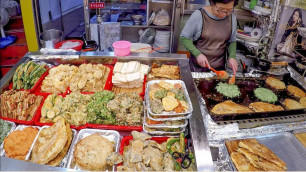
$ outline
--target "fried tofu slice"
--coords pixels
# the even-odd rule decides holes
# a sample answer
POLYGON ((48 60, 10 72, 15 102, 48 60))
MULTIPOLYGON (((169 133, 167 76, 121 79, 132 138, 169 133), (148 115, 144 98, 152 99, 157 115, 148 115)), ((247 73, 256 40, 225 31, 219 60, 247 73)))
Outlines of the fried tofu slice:
MULTIPOLYGON (((251 152, 252 153, 261 157, 278 165, 278 166, 284 170, 285 168, 286 170, 286 163, 283 161, 278 157, 268 148, 262 144, 260 143, 255 139, 244 139, 239 142, 239 147, 244 148, 251 152)), ((272 170, 275 171, 277 170, 272 170)))
POLYGON ((280 80, 273 77, 268 77, 266 80, 266 84, 270 86, 272 88, 278 90, 284 90, 286 87, 285 83, 280 80))
POLYGON ((246 149, 242 148, 238 148, 238 150, 237 151, 245 156, 252 165, 257 168, 261 169, 265 171, 284 171, 286 170, 273 163, 267 160, 252 153, 251 153, 246 149))
POLYGON ((285 109, 281 106, 272 104, 263 102, 253 102, 255 103, 251 103, 249 106, 249 108, 250 108, 256 112, 267 112, 278 111, 282 111, 285 109))
POLYGON ((238 152, 233 152, 230 156, 235 166, 238 171, 263 171, 260 169, 256 168, 251 164, 250 163, 245 156, 238 152))
POLYGON ((228 114, 243 113, 249 113, 253 112, 250 108, 237 104, 229 100, 226 101, 221 103, 220 103, 214 106, 211 112, 218 115, 224 114, 228 114))

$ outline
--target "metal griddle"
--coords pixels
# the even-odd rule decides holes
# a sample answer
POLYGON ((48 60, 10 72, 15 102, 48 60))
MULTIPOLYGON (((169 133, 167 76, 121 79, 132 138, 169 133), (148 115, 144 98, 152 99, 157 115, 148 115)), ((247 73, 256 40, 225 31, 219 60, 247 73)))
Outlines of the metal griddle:
MULTIPOLYGON (((259 122, 265 123, 266 119, 271 117, 278 118, 296 115, 299 114, 305 114, 306 109, 288 110, 285 108, 281 102, 287 98, 296 99, 289 95, 286 90, 282 91, 273 91, 278 97, 278 101, 273 104, 282 106, 285 110, 284 111, 268 112, 258 112, 239 114, 227 114, 217 115, 212 113, 211 111, 214 106, 227 100, 231 100, 236 103, 248 107, 250 103, 260 101, 260 100, 256 98, 253 91, 258 87, 262 87, 270 89, 269 87, 265 85, 265 80, 267 76, 259 78, 236 78, 236 83, 239 88, 241 92, 241 96, 237 98, 230 99, 223 96, 215 90, 216 87, 219 82, 227 82, 227 80, 221 80, 217 78, 203 79, 195 79, 195 83, 205 102, 205 105, 208 111, 212 118, 215 122, 222 121, 224 124, 224 121, 229 121, 234 122, 241 121, 241 123, 250 123, 246 120, 255 119, 259 119, 255 121, 257 126, 259 122)), ((292 85, 296 86, 305 91, 302 86, 297 83, 289 74, 287 74, 280 78, 286 85, 292 85)), ((301 118, 304 119, 304 117, 301 118)))

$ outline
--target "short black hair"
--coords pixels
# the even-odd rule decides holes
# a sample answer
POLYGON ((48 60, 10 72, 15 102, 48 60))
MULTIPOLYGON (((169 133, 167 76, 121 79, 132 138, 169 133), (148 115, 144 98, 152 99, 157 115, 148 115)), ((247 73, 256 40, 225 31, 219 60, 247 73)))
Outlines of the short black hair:
POLYGON ((234 1, 234 6, 236 6, 237 5, 239 0, 209 0, 211 5, 213 5, 217 3, 221 3, 225 4, 230 3, 234 1))

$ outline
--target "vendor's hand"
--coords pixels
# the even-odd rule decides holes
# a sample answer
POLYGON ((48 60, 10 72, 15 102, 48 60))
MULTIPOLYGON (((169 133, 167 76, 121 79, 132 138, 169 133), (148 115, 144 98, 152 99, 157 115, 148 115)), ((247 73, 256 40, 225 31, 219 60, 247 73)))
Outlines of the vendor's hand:
POLYGON ((237 71, 238 65, 236 59, 232 58, 229 58, 229 66, 232 68, 234 75, 237 71))
POLYGON ((206 67, 210 69, 210 65, 205 55, 201 54, 196 58, 196 59, 199 65, 203 67, 206 67))

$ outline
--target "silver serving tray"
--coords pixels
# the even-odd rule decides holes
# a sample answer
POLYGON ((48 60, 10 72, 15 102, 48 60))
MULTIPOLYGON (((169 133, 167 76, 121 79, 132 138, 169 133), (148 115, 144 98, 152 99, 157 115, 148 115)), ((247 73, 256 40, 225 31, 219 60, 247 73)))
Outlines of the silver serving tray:
MULTIPOLYGON (((306 156, 306 150, 292 134, 288 132, 284 132, 282 133, 278 133, 274 134, 264 135, 252 137, 248 137, 237 139, 224 140, 227 141, 240 140, 248 138, 255 138, 261 143, 267 147, 272 151, 281 159, 287 164, 287 170, 290 171, 305 171, 306 169, 306 162, 305 164, 306 156)), ((237 170, 231 159, 232 158, 229 158, 233 169, 237 172, 237 170)), ((226 148, 228 156, 230 157, 226 146, 224 141, 224 145, 226 148)))
POLYGON ((153 136, 158 135, 163 136, 168 135, 170 136, 175 135, 179 135, 180 133, 185 131, 186 127, 180 128, 182 129, 178 132, 170 132, 162 131, 161 128, 154 128, 155 129, 160 129, 160 131, 148 131, 147 128, 152 128, 154 127, 148 127, 143 124, 143 131, 148 134, 151 135, 155 135, 153 136))
POLYGON ((169 121, 167 120, 172 121, 178 120, 182 120, 186 119, 185 120, 189 119, 192 115, 192 113, 179 117, 175 117, 163 118, 153 118, 150 113, 147 112, 147 116, 150 120, 159 121, 169 121))
MULTIPOLYGON (((114 142, 114 151, 116 152, 120 151, 119 150, 120 135, 119 132, 113 130, 109 130, 91 129, 81 129, 78 134, 72 143, 71 147, 68 154, 69 154, 68 163, 67 161, 66 168, 67 168, 75 170, 81 170, 76 164, 74 160, 74 156, 73 156, 75 145, 82 139, 90 135, 95 133, 99 133, 101 136, 106 138, 109 140, 114 142)), ((111 171, 115 171, 115 166, 113 166, 111 171)))
MULTIPOLYGON (((179 128, 186 127, 188 123, 188 119, 187 121, 186 118, 184 124, 180 125, 173 125, 157 124, 152 124, 154 125, 147 124, 146 119, 148 115, 149 114, 145 113, 143 122, 144 126, 146 126, 150 128, 152 127, 157 128, 179 128)), ((157 120, 152 120, 155 121, 157 120)), ((177 120, 172 120, 175 121, 177 120)))
MULTIPOLYGON (((41 128, 42 127, 34 126, 22 125, 18 125, 14 130, 14 131, 18 130, 22 130, 28 127, 38 128, 37 129, 39 130, 30 148, 26 156, 26 159, 29 153, 30 152, 31 152, 35 142, 40 132, 41 128)), ((3 148, 3 153, 2 151, 1 156, 6 156, 5 150, 3 148)))
MULTIPOLYGON (((70 148, 71 150, 71 145, 75 139, 77 134, 77 131, 75 129, 71 129, 72 131, 72 137, 73 137, 71 142, 70 147, 67 152, 67 153, 61 162, 59 166, 60 167, 65 167, 66 164, 68 160, 68 155, 70 148)), ((25 160, 32 162, 31 161, 31 154, 34 147, 41 131, 44 129, 51 127, 49 126, 42 126, 40 130, 38 136, 34 141, 34 143, 31 148, 27 155, 25 160)))
POLYGON ((306 148, 300 141, 300 139, 299 141, 295 135, 296 134, 301 133, 305 133, 306 135, 306 128, 304 129, 302 129, 294 130, 292 133, 294 136, 302 146, 306 148))
POLYGON ((150 99, 149 94, 150 86, 153 84, 158 83, 163 80, 153 80, 154 81, 149 81, 146 86, 145 95, 145 99, 148 111, 151 115, 156 116, 162 116, 179 115, 188 114, 192 112, 193 110, 192 104, 187 90, 185 84, 182 80, 164 80, 163 81, 174 84, 178 83, 182 85, 182 89, 186 98, 187 104, 188 102, 189 109, 186 111, 182 113, 176 113, 173 111, 169 112, 165 112, 165 111, 160 114, 153 113, 151 109, 150 103, 150 99))
MULTIPOLYGON (((7 134, 6 137, 12 132, 15 130, 16 126, 16 124, 14 122, 3 120, 4 121, 11 124, 12 126, 10 130, 7 134)), ((0 146, 0 154, 1 156, 4 150, 3 147, 4 142, 3 144, 4 141, 4 139, 0 146)))

